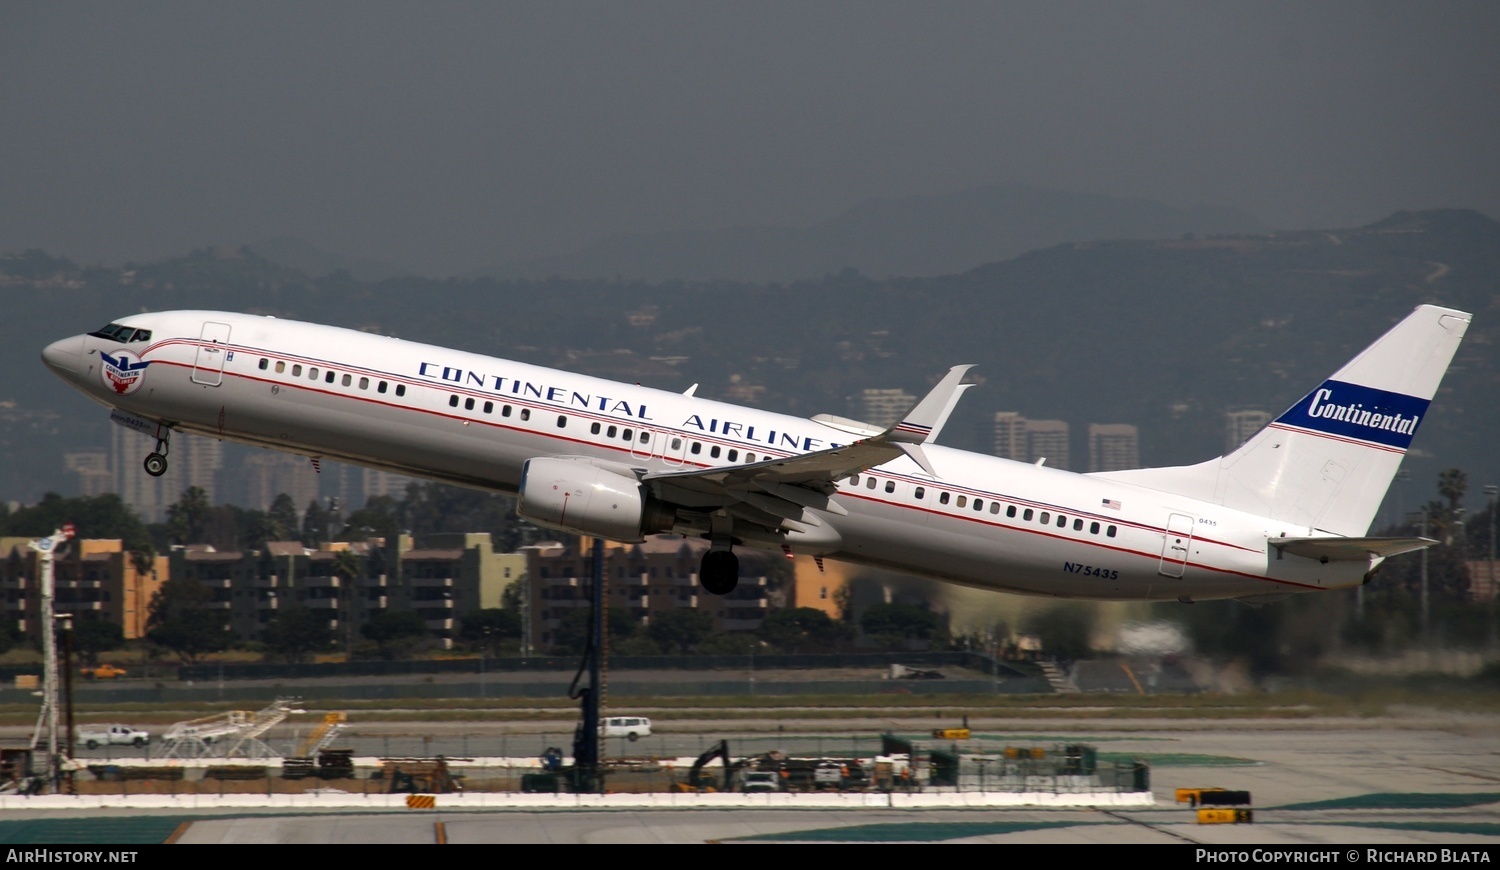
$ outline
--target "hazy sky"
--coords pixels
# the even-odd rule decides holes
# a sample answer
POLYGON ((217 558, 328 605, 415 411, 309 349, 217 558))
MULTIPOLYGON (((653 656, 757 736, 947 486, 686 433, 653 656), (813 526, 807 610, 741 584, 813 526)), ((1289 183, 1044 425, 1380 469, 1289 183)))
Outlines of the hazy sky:
POLYGON ((0 3, 0 252, 37 246, 87 262, 117 263, 290 234, 334 252, 387 259, 432 273, 452 273, 512 258, 563 252, 612 233, 817 223, 865 199, 946 192, 1003 181, 1192 204, 1238 206, 1273 226, 1291 228, 1364 224, 1399 208, 1471 207, 1500 218, 1500 2, 1381 2, 807 2, 356 2, 0 3))

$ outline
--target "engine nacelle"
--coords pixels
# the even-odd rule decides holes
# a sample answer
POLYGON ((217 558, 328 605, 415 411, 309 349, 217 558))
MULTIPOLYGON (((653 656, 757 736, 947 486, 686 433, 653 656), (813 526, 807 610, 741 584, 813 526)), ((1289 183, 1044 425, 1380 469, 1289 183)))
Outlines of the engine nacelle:
POLYGON ((528 460, 524 465, 517 508, 518 515, 536 524, 579 534, 598 536, 619 541, 642 541, 645 534, 671 527, 671 516, 656 500, 650 497, 635 475, 625 468, 613 469, 592 459, 580 457, 542 457, 528 460))

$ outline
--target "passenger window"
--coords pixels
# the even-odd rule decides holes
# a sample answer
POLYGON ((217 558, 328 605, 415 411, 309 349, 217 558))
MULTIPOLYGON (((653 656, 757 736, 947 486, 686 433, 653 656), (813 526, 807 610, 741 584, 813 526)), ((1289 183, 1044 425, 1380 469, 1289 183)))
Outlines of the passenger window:
POLYGON ((992 515, 997 515, 1000 510, 1000 503, 992 501, 990 504, 989 511, 992 515))
POLYGON ((866 484, 867 488, 872 490, 876 488, 877 484, 877 480, 873 477, 868 477, 866 480, 866 484))
POLYGON ((265 358, 260 358, 258 365, 259 370, 267 370, 269 361, 265 358))
POLYGON ((956 500, 956 506, 960 508, 965 507, 967 502, 967 497, 963 495, 959 495, 956 500))
MULTIPOLYGON (((606 431, 606 436, 610 438, 615 438, 618 430, 615 425, 610 425, 606 431)), ((597 428, 595 431, 597 432, 597 428)))
POLYGON ((681 448, 683 443, 682 438, 674 437, 671 441, 671 449, 675 451, 681 448))
POLYGON ((280 374, 285 372, 286 367, 284 361, 277 361, 275 365, 275 369, 276 373, 280 374))
POLYGON ((860 475, 854 473, 849 479, 850 484, 854 486, 858 486, 860 481, 860 475))
POLYGON ((485 401, 483 407, 483 412, 486 414, 491 414, 493 410, 493 403, 489 401, 485 401))
POLYGON ((567 424, 567 420, 568 418, 564 415, 559 415, 557 419, 557 428, 565 428, 567 424))
POLYGON ((1017 508, 1013 505, 1007 506, 1006 514, 1008 518, 1012 518, 1016 517, 1017 513, 1017 508))
POLYGON ((649 433, 645 431, 641 431, 638 439, 639 443, 644 444, 648 443, 650 439, 649 433))
POLYGON ((710 449, 710 458, 718 458, 721 453, 721 449, 719 445, 713 445, 710 449))
POLYGON ((335 380, 335 372, 330 370, 325 373, 324 381, 329 384, 333 384, 335 380))
POLYGON ((1023 511, 1022 518, 1024 521, 1028 521, 1032 520, 1034 513, 1032 509, 1028 508, 1023 511))
POLYGON ((507 417, 511 416, 512 408, 508 405, 503 405, 501 411, 501 417, 507 417))
POLYGON ((745 463, 752 463, 756 461, 756 454, 752 453, 746 453, 745 463))
POLYGON ((475 406, 475 400, 471 397, 467 397, 464 402, 464 406, 465 410, 473 410, 475 406))
POLYGON ((527 408, 523 408, 520 410, 519 419, 522 421, 529 421, 530 417, 530 410, 527 408))
POLYGON ((342 386, 347 387, 351 386, 352 380, 352 376, 346 373, 342 377, 341 382, 342 386))
POLYGON ((294 377, 301 377, 303 368, 300 364, 294 364, 292 368, 291 373, 294 377))
POLYGON ((702 445, 700 442, 693 441, 691 445, 690 450, 691 453, 696 455, 701 453, 702 445))
POLYGON ((383 394, 387 392, 388 387, 388 383, 384 381, 380 381, 377 385, 377 393, 383 394))
POLYGON ((939 500, 940 504, 948 505, 950 498, 950 493, 945 491, 940 494, 939 500))
POLYGON ((1116 537, 1117 527, 1113 525, 1109 525, 1106 529, 1106 536, 1111 538, 1116 537))
POLYGON ((315 367, 310 367, 308 370, 308 375, 310 379, 316 381, 319 376, 319 370, 315 367))
POLYGON ((1048 524, 1050 521, 1050 513, 1045 511, 1040 513, 1039 522, 1044 525, 1048 524))
POLYGON ((1083 520, 1075 518, 1073 524, 1073 531, 1082 531, 1083 527, 1083 520))
POLYGON ((738 451, 735 449, 730 449, 727 455, 727 459, 731 462, 736 462, 738 459, 738 451))
POLYGON ((624 429, 622 432, 622 438, 626 441, 631 441, 633 437, 633 430, 629 429, 624 429))
POLYGON ((915 489, 914 494, 916 499, 923 499, 925 495, 925 491, 924 487, 918 486, 915 489))
POLYGON ((450 395, 448 404, 452 407, 458 407, 459 398, 456 394, 450 395))
POLYGON ((973 503, 973 509, 977 512, 981 511, 983 507, 983 500, 976 498, 973 503))
POLYGON ((1097 522, 1091 522, 1089 530, 1090 534, 1098 535, 1100 528, 1100 524, 1097 522))
POLYGON ((1058 528, 1066 528, 1067 524, 1067 520, 1066 516, 1060 514, 1057 518, 1057 524, 1056 522, 1058 528))
POLYGON ((359 379, 358 388, 361 390, 367 390, 369 385, 369 379, 366 377, 362 377, 359 379))
POLYGON ((884 489, 886 493, 894 493, 895 489, 895 485, 893 480, 887 480, 884 489))
POLYGON ((395 394, 398 396, 404 396, 406 391, 405 385, 398 384, 395 389, 395 394))

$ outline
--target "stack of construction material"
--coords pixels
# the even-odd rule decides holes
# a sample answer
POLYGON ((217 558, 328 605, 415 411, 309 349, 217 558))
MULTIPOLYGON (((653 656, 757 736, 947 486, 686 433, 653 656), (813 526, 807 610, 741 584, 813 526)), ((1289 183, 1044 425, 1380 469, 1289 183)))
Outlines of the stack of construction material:
POLYGON ((313 758, 305 756, 290 756, 283 759, 282 768, 282 778, 287 779, 304 779, 314 776, 317 772, 313 758))
POLYGON ((233 765, 235 766, 210 766, 205 770, 204 778, 222 781, 231 780, 254 780, 267 778, 267 768, 263 766, 233 765))
POLYGON ((353 749, 323 749, 318 752, 318 775, 324 780, 354 778, 353 749))

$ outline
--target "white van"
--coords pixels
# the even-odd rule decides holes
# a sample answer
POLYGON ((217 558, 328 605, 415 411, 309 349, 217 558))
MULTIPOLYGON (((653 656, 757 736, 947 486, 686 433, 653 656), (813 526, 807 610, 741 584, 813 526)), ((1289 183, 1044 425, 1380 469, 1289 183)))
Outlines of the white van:
POLYGON ((626 737, 632 742, 642 737, 651 735, 651 723, 649 719, 644 717, 608 717, 602 720, 600 728, 601 735, 605 737, 626 737))

